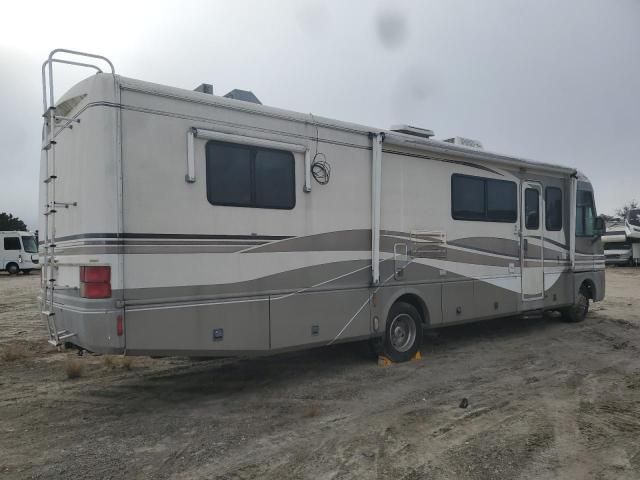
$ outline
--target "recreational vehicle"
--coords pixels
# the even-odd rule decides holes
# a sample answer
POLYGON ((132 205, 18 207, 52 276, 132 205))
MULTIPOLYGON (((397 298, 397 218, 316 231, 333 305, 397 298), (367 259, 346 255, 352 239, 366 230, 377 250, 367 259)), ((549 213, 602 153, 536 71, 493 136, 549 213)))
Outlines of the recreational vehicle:
POLYGON ((106 58, 56 49, 42 65, 44 124, 41 167, 43 314, 52 344, 68 343, 94 352, 160 356, 165 355, 222 356, 274 352, 367 339, 394 361, 409 360, 420 346, 423 330, 445 325, 559 309, 569 321, 582 321, 591 302, 603 299, 605 292, 602 218, 597 216, 594 191, 587 177, 574 168, 535 162, 482 150, 480 143, 459 138, 439 142, 429 130, 402 125, 386 130, 261 105, 249 91, 216 97, 208 87, 192 91, 121 77, 106 58), (57 99, 54 94, 53 66, 65 61, 97 71, 57 99), (81 55, 106 65, 106 72, 88 60, 72 61, 66 55, 81 55))
POLYGON ((632 249, 632 245, 626 234, 625 223, 621 220, 615 220, 606 226, 607 231, 602 235, 602 239, 605 257, 605 265, 633 265, 632 249))
POLYGON ((631 243, 633 262, 636 266, 640 261, 640 209, 632 209, 628 211, 625 220, 625 228, 627 237, 631 243))
POLYGON ((624 224, 621 220, 620 222, 614 222, 607 226, 606 233, 602 234, 602 239, 605 257, 605 265, 631 265, 633 262, 631 241, 627 237, 624 224))
POLYGON ((33 270, 39 268, 39 260, 37 243, 33 234, 25 231, 0 231, 0 271, 7 271, 11 276, 19 273, 28 274, 33 270))

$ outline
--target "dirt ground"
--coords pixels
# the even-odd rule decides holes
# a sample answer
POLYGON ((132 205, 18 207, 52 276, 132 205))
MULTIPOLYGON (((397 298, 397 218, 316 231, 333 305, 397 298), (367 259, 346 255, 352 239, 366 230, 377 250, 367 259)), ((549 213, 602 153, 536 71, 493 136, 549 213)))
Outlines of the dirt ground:
POLYGON ((348 345, 263 358, 222 359, 198 362, 181 359, 134 358, 131 364, 121 358, 59 352, 47 346, 35 303, 38 277, 0 277, 0 478, 26 478, 291 479, 295 478, 486 479, 556 478, 569 479, 640 479, 640 269, 613 268, 607 271, 607 300, 595 305, 583 324, 567 324, 550 317, 527 319, 514 318, 436 330, 427 334, 420 361, 383 368, 363 355, 361 345, 348 345), (468 399, 468 408, 460 408, 461 399, 468 399), (81 376, 67 379, 67 371, 81 376))

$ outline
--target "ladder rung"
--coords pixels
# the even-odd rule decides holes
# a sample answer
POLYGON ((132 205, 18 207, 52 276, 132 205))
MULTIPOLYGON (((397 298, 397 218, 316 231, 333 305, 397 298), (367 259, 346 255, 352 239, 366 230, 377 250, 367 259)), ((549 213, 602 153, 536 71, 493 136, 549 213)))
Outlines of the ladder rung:
POLYGON ((49 317, 55 316, 55 312, 50 311, 46 310, 45 310, 41 312, 41 313, 46 316, 49 317))
POLYGON ((53 209, 49 210, 45 212, 44 213, 45 216, 49 216, 48 215, 57 213, 57 210, 53 209))
POLYGON ((59 331, 57 332, 58 340, 63 340, 69 338, 70 338, 76 335, 75 333, 69 332, 66 330, 62 330, 64 331, 59 331))
POLYGON ((42 182, 46 184, 49 183, 53 180, 54 180, 58 178, 57 175, 50 175, 50 176, 42 182))

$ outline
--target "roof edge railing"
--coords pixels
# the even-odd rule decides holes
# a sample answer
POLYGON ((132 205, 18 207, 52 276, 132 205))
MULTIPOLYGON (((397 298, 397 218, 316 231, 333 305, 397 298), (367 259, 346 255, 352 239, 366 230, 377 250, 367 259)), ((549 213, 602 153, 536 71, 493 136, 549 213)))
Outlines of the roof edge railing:
POLYGON ((54 58, 57 53, 63 53, 83 57, 92 58, 104 61, 108 64, 112 74, 115 74, 115 69, 113 63, 106 57, 100 55, 60 48, 51 51, 46 61, 42 65, 42 76, 43 104, 44 112, 54 105, 53 72, 53 63, 60 63, 95 69, 99 73, 104 72, 101 68, 94 64, 54 58), (47 90, 47 77, 46 72, 48 66, 48 93, 47 90))

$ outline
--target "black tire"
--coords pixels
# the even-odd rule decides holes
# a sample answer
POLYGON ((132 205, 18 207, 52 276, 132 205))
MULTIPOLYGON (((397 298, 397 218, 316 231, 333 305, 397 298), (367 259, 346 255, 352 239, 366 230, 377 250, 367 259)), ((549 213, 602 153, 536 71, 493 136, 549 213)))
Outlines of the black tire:
POLYGON ((11 275, 15 275, 19 273, 20 271, 18 264, 14 263, 8 263, 6 267, 6 271, 11 275))
POLYGON ((562 312, 563 319, 567 322, 574 323, 582 322, 585 318, 589 310, 589 293, 586 287, 582 286, 579 291, 576 299, 576 303, 570 307, 566 308, 562 312))
POLYGON ((413 358, 419 349, 422 342, 423 334, 423 328, 421 316, 415 307, 407 303, 401 302, 397 302, 391 308, 389 312, 385 328, 384 349, 384 353, 388 358, 394 362, 405 362, 413 358))
POLYGON ((22 272, 25 275, 29 275, 31 273, 31 269, 23 269, 22 272))

